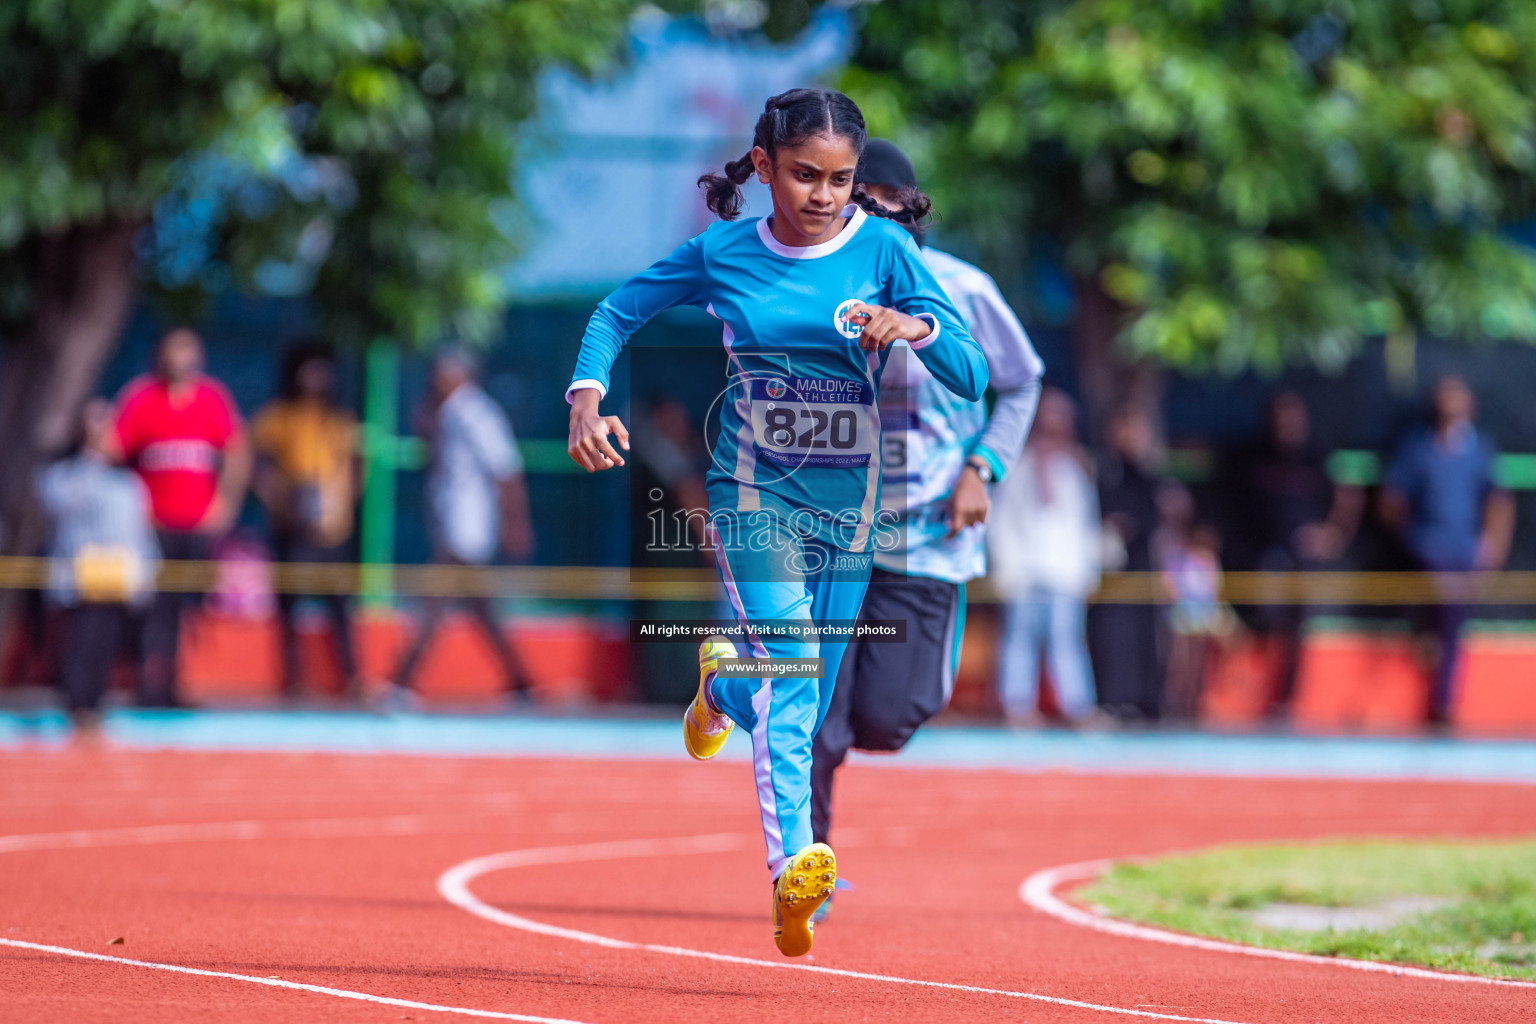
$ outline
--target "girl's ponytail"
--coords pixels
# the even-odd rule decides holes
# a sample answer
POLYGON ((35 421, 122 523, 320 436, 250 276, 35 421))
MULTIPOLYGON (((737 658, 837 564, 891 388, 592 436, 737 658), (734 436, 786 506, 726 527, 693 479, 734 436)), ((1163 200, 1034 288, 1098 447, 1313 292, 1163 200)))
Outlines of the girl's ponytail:
POLYGON ((922 234, 932 214, 932 203, 930 198, 915 186, 902 186, 894 197, 900 209, 889 209, 869 194, 862 184, 856 184, 850 198, 869 214, 891 220, 904 226, 918 238, 919 244, 923 242, 922 234))
POLYGON ((923 190, 916 186, 904 186, 895 193, 895 200, 901 209, 890 210, 864 190, 862 184, 855 184, 851 199, 862 207, 864 212, 885 218, 899 224, 922 224, 934 211, 934 203, 923 190))
POLYGON ((704 174, 698 180, 697 185, 705 190, 706 202, 709 209, 723 220, 733 220, 740 214, 743 198, 740 186, 748 180, 754 169, 750 150, 746 155, 725 165, 723 174, 714 172, 704 174))

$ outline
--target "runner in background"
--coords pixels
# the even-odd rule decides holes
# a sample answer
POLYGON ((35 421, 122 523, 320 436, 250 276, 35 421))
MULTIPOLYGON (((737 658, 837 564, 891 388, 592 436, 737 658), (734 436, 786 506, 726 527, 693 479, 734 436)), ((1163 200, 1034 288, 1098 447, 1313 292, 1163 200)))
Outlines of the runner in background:
MULTIPOLYGON (((768 99, 748 153, 701 180, 710 209, 723 219, 606 297, 591 318, 570 386, 570 456, 590 472, 621 465, 628 434, 618 417, 599 414, 614 360, 631 335, 650 318, 671 306, 692 305, 721 319, 732 376, 720 400, 720 429, 706 481, 717 565, 754 658, 823 659, 819 675, 749 678, 719 671, 737 653, 729 641, 708 641, 701 647, 699 692, 684 721, 684 740, 692 756, 706 760, 717 753, 735 723, 751 732, 757 793, 772 879, 775 944, 785 956, 802 956, 812 948, 811 914, 832 891, 837 866, 831 848, 813 841, 810 817, 811 744, 831 698, 846 638, 777 636, 762 629, 765 622, 846 623, 856 618, 869 578, 881 469, 877 394, 892 343, 905 340, 938 381, 974 402, 987 387, 985 358, 911 239, 876 201, 855 191, 854 176, 867 139, 862 114, 846 95, 800 88, 768 99), (773 217, 739 222, 742 185, 754 175, 772 191, 773 217)), ((907 188, 903 208, 925 215, 927 197, 907 188)), ((681 885, 677 899, 692 901, 697 894, 681 885)))
MULTIPOLYGON (((469 351, 453 345, 439 351, 433 362, 431 404, 423 418, 423 430, 432 452, 426 483, 434 563, 451 566, 490 566, 500 552, 520 562, 533 556, 535 540, 522 458, 506 413, 479 384, 477 361, 469 351)), ((533 697, 533 679, 517 650, 504 633, 488 589, 470 589, 451 598, 434 594, 424 598, 415 634, 382 697, 387 705, 406 708, 416 705, 415 675, 451 604, 462 604, 470 613, 499 663, 510 702, 520 705, 533 697)))
MULTIPOLYGON (((953 685, 965 615, 965 583, 986 573, 984 526, 989 510, 988 486, 1018 461, 1039 399, 1043 365, 1022 326, 987 273, 940 250, 923 245, 921 253, 932 274, 958 309, 983 352, 997 400, 990 418, 980 396, 960 396, 941 384, 907 346, 894 347, 880 391, 883 478, 880 502, 894 531, 878 545, 871 581, 860 614, 860 620, 906 620, 906 643, 854 641, 845 655, 830 709, 813 744, 812 825, 817 842, 829 841, 834 776, 850 748, 878 751, 901 750, 916 729, 947 704, 953 685)), ((870 139, 859 168, 858 181, 872 197, 900 216, 902 194, 918 186, 912 165, 902 150, 884 139, 870 139)), ((926 240, 920 223, 901 219, 920 246, 926 240)))

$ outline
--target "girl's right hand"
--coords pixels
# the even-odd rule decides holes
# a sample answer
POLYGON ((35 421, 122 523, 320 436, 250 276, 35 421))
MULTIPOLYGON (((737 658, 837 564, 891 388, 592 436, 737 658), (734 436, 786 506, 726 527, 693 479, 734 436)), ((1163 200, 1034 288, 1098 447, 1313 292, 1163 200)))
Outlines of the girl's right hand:
POLYGON ((609 434, 615 435, 624 451, 629 449, 628 431, 617 416, 601 416, 598 412, 600 397, 598 390, 587 388, 573 393, 570 417, 568 453, 573 460, 589 472, 625 465, 625 461, 609 442, 609 434))

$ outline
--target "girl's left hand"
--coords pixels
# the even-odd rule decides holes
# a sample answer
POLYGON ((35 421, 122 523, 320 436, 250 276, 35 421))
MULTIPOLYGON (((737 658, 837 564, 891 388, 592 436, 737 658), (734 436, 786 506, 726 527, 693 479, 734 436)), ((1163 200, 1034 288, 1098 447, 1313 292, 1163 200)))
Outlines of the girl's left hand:
POLYGON ((967 465, 962 471, 952 492, 950 503, 950 527, 945 537, 952 537, 970 526, 986 522, 990 508, 990 502, 986 486, 973 466, 967 465))
POLYGON ((890 308, 860 303, 851 307, 843 316, 846 321, 863 327, 858 339, 859 345, 865 351, 882 351, 896 340, 919 341, 931 335, 933 327, 929 321, 902 313, 890 308))

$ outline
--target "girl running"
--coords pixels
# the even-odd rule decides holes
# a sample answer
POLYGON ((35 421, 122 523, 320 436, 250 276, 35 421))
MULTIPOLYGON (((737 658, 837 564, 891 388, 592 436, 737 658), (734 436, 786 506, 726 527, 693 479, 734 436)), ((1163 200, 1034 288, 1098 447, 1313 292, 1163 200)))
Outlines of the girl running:
MULTIPOLYGON (((735 723, 752 734, 754 775, 772 879, 775 943, 785 956, 801 956, 812 948, 811 916, 834 888, 837 864, 831 848, 813 841, 810 820, 811 743, 829 705, 848 634, 790 635, 770 623, 850 624, 856 619, 871 572, 880 476, 880 423, 875 401, 890 344, 905 339, 937 380, 963 398, 979 399, 987 384, 987 361, 910 237, 879 203, 853 188, 866 137, 863 115, 849 98, 831 90, 795 89, 769 99, 756 125, 751 152, 699 180, 710 209, 723 219, 608 295, 590 320, 566 399, 571 405, 569 455, 590 472, 624 465, 629 434, 617 416, 600 414, 612 363, 630 335, 669 306, 696 305, 720 320, 732 377, 718 401, 720 429, 706 483, 715 560, 753 658, 810 662, 799 670, 750 678, 719 673, 721 661, 738 657, 734 643, 718 637, 700 646, 700 688, 684 719, 684 744, 701 761, 717 754, 735 723), (742 185, 753 175, 771 188, 772 217, 738 222, 742 185)), ((929 209, 927 198, 911 188, 898 206, 921 218, 929 209)))

